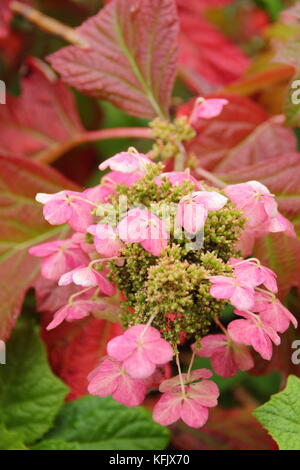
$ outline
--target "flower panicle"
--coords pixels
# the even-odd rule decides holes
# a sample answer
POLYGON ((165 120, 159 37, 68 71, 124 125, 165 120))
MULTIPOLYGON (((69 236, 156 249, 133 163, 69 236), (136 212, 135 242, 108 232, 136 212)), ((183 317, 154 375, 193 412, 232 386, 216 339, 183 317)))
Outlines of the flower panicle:
MULTIPOLYGON (((276 296, 278 288, 275 273, 250 256, 255 239, 271 232, 283 232, 292 237, 296 236, 292 224, 279 213, 276 199, 263 184, 253 181, 227 186, 222 191, 197 180, 189 171, 164 171, 163 165, 154 163, 148 156, 131 148, 108 159, 99 166, 101 170, 110 170, 102 179, 99 185, 81 192, 61 191, 55 194, 38 194, 35 199, 43 205, 44 218, 52 225, 68 224, 74 233, 68 240, 51 241, 29 248, 30 255, 41 258, 41 273, 47 280, 75 289, 67 302, 56 311, 48 329, 55 328, 64 321, 72 322, 93 315, 108 319, 107 307, 111 299, 118 293, 122 299, 117 317, 125 330, 123 334, 110 340, 107 346, 107 355, 89 376, 89 393, 101 396, 112 395, 114 399, 130 407, 141 404, 149 390, 158 387, 162 395, 154 408, 153 417, 159 423, 167 425, 181 419, 191 427, 200 427, 207 421, 209 408, 216 405, 219 392, 208 369, 193 370, 194 356, 210 357, 212 366, 216 373, 224 377, 231 377, 239 370, 250 370, 254 364, 251 354, 251 347, 265 359, 271 360, 273 346, 280 343, 280 334, 287 330, 291 322, 296 327, 297 321, 276 296), (188 372, 182 372, 179 357, 180 348, 187 341, 192 341, 192 359, 188 372), (225 305, 232 305, 235 316, 225 329, 220 320, 225 305), (178 374, 170 379, 167 373, 171 360, 177 364, 178 374), (213 324, 221 329, 221 333, 211 334, 213 324)), ((191 123, 200 117, 209 119, 218 113, 227 102, 208 102, 198 101, 191 117, 191 123)), ((113 321, 117 318, 114 308, 113 321)))

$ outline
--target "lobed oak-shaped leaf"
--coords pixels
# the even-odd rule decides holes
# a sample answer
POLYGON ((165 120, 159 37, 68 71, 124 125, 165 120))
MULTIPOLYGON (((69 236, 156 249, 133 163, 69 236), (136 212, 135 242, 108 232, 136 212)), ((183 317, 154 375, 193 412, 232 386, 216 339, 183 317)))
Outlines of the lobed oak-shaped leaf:
POLYGON ((41 205, 35 201, 36 192, 46 192, 53 193, 66 188, 78 190, 76 186, 53 169, 38 164, 28 159, 8 156, 9 157, 0 156, 0 283, 1 287, 0 294, 0 338, 6 340, 19 314, 26 291, 33 284, 39 272, 40 261, 28 254, 28 250, 31 246, 51 239, 66 238, 68 230, 64 227, 50 226, 43 218, 41 205))
POLYGON ((6 106, 0 106, 0 130, 1 134, 0 149, 0 154, 16 156, 40 157, 47 153, 61 153, 62 149, 68 150, 68 143, 73 141, 83 130, 76 108, 74 99, 71 93, 64 84, 56 78, 49 66, 34 58, 27 60, 28 70, 21 82, 21 94, 17 97, 8 95, 6 106))
POLYGON ((89 45, 88 49, 75 46, 68 46, 50 56, 49 60, 56 71, 60 73, 65 82, 92 97, 106 99, 129 114, 140 117, 151 118, 158 116, 167 116, 172 89, 176 74, 178 21, 175 0, 112 0, 99 13, 82 24, 76 31, 89 45))
POLYGON ((26 450, 26 446, 24 444, 22 440, 22 438, 18 432, 14 432, 8 431, 8 430, 3 423, 0 423, 0 450, 26 450))
POLYGON ((0 440, 2 423, 10 433, 16 433, 16 438, 29 445, 42 437, 52 426, 55 418, 63 404, 68 389, 51 371, 47 359, 44 345, 39 336, 39 329, 32 318, 20 318, 16 327, 7 345, 7 363, 0 368, 0 440))
POLYGON ((156 450, 163 449, 167 446, 170 436, 169 430, 154 422, 149 411, 140 406, 133 408, 129 408, 115 401, 110 397, 103 398, 91 396, 86 396, 65 405, 62 409, 58 416, 54 428, 47 434, 46 439, 57 439, 72 443, 78 442, 82 450, 156 450))
POLYGON ((218 6, 224 6, 232 1, 198 1, 190 2, 186 0, 177 0, 180 23, 179 54, 180 74, 193 91, 200 92, 208 92, 217 86, 224 85, 236 80, 241 77, 249 66, 249 60, 238 47, 229 40, 211 24, 207 20, 204 15, 206 9, 218 6))
POLYGON ((271 436, 275 439, 279 446, 280 450, 300 450, 300 404, 299 400, 300 388, 300 378, 295 376, 290 376, 288 379, 286 388, 281 392, 272 396, 269 402, 261 406, 254 411, 254 414, 260 422, 269 432, 271 436))

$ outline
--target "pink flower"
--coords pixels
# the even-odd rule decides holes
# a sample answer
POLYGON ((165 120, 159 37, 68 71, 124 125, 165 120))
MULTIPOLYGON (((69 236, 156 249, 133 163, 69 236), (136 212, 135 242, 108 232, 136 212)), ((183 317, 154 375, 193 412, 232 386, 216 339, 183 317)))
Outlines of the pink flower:
POLYGON ((109 198, 115 191, 110 187, 109 187, 102 184, 91 188, 86 189, 82 194, 83 197, 88 200, 95 203, 96 204, 107 203, 109 198))
POLYGON ((296 329, 298 325, 297 320, 292 314, 279 300, 274 297, 267 294, 261 292, 256 295, 254 307, 251 309, 255 312, 259 312, 261 320, 266 324, 267 324, 271 327, 276 331, 282 333, 286 331, 289 327, 291 322, 296 329))
POLYGON ((194 184, 194 190, 203 189, 199 182, 187 171, 181 172, 172 171, 172 172, 161 173, 160 175, 154 178, 154 182, 160 187, 162 185, 162 181, 163 179, 167 179, 172 185, 177 185, 181 186, 184 182, 190 182, 194 184))
POLYGON ((74 284, 79 285, 85 287, 98 287, 105 294, 109 296, 115 295, 116 291, 115 287, 108 280, 106 276, 108 272, 107 270, 100 271, 88 266, 82 266, 78 267, 60 277, 59 284, 60 286, 64 286, 68 285, 73 282, 74 284))
POLYGON ((44 205, 43 213, 46 220, 52 225, 58 225, 67 223, 75 230, 79 232, 84 232, 88 226, 92 224, 93 218, 91 212, 92 207, 89 203, 85 201, 83 193, 72 191, 61 191, 54 194, 38 193, 36 196, 36 200, 44 205))
POLYGON ((99 224, 88 227, 87 232, 94 235, 94 244, 97 252, 103 256, 108 258, 112 257, 119 256, 121 250, 123 245, 119 239, 115 229, 111 226, 107 224, 99 224))
POLYGON ((203 228, 208 215, 208 211, 215 211, 221 209, 227 203, 228 199, 222 195, 214 191, 199 191, 190 194, 181 199, 179 203, 176 218, 177 224, 182 227, 189 233, 196 234, 199 230, 203 228))
POLYGON ((207 119, 211 119, 219 115, 222 111, 224 106, 228 104, 228 100, 224 99, 209 99, 205 100, 204 98, 198 98, 195 103, 193 110, 190 117, 190 122, 192 126, 196 125, 201 118, 207 119))
POLYGON ((66 305, 59 309, 54 315, 52 322, 47 326, 47 330, 50 330, 56 327, 60 324, 65 320, 69 322, 82 319, 95 312, 105 310, 106 306, 103 302, 87 300, 76 300, 78 301, 66 305))
POLYGON ((201 357, 210 357, 211 359, 212 366, 216 373, 225 378, 233 376, 240 370, 248 370, 255 366, 249 350, 246 346, 233 342, 229 336, 230 335, 219 334, 215 334, 213 335, 208 335, 201 339, 201 348, 196 350, 196 354, 201 357))
POLYGON ((219 275, 208 278, 212 285, 210 289, 210 294, 214 297, 218 299, 229 299, 231 304, 235 307, 244 310, 250 310, 254 303, 254 290, 252 286, 247 283, 236 278, 226 276, 219 275))
POLYGON ((147 170, 147 166, 153 164, 153 163, 145 154, 141 154, 134 149, 132 151, 124 152, 119 153, 100 164, 99 169, 102 171, 109 167, 112 170, 124 173, 131 173, 139 171, 145 172, 147 170))
POLYGON ((259 316, 253 313, 236 310, 235 313, 246 318, 232 321, 228 327, 228 331, 233 340, 239 343, 250 345, 266 360, 270 360, 272 356, 272 340, 275 345, 279 345, 281 341, 275 330, 271 327, 259 316))
POLYGON ((129 243, 140 243, 146 251, 150 252, 154 256, 160 256, 164 248, 167 247, 169 235, 166 230, 164 222, 160 219, 151 213, 140 209, 133 209, 128 211, 126 217, 118 224, 117 231, 122 241, 129 243))
POLYGON ((250 286, 257 287, 255 286, 263 285, 272 292, 275 293, 278 291, 276 279, 276 274, 270 269, 261 265, 254 261, 240 260, 242 259, 231 258, 228 263, 233 267, 235 276, 238 280, 246 283, 250 286))
MULTIPOLYGON (((190 384, 201 379, 207 379, 211 378, 213 374, 209 369, 203 369, 205 368, 201 369, 192 370, 189 375, 186 373, 182 373, 182 379, 185 385, 186 384, 190 384)), ((174 389, 178 389, 180 385, 180 379, 179 375, 177 375, 169 379, 167 379, 162 382, 159 387, 159 391, 162 393, 174 390, 174 389)))
POLYGON ((173 356, 173 352, 172 348, 168 342, 161 338, 160 332, 151 326, 141 325, 137 325, 128 329, 123 335, 115 337, 108 343, 107 347, 108 355, 117 360, 122 361, 127 372, 134 378, 140 379, 148 377, 154 373, 157 365, 161 365, 170 361, 173 356))
POLYGON ((208 380, 204 380, 194 383, 195 380, 211 376, 211 372, 203 369, 192 371, 188 379, 187 374, 183 374, 184 386, 184 394, 181 388, 179 376, 175 377, 169 381, 169 385, 163 382, 160 387, 160 391, 165 391, 153 409, 153 419, 157 422, 165 426, 169 425, 181 418, 189 427, 198 428, 204 425, 208 418, 208 408, 216 406, 219 393, 218 388, 215 383, 208 380))
POLYGON ((265 234, 264 232, 258 231, 253 230, 246 227, 242 232, 241 232, 239 240, 237 241, 235 245, 235 249, 240 252, 241 252, 242 255, 246 257, 251 255, 252 254, 256 238, 258 238, 264 236, 265 234))
POLYGON ((226 195, 235 203, 237 207, 243 211, 247 219, 247 226, 255 230, 263 228, 266 223, 270 223, 272 219, 277 217, 278 213, 277 204, 274 197, 264 185, 256 181, 248 181, 250 182, 226 186, 225 191, 226 195))
MULTIPOLYGON (((55 312, 62 307, 66 305, 71 295, 79 293, 82 289, 78 286, 71 284, 67 286, 61 287, 57 285, 57 282, 48 280, 41 276, 39 276, 36 280, 34 285, 36 297, 37 311, 40 312, 55 312)), ((81 300, 84 297, 80 296, 81 300)))
MULTIPOLYGON (((78 232, 72 236, 72 239, 79 245, 83 252, 90 256, 92 256, 96 254, 96 251, 94 245, 86 241, 86 233, 82 233, 78 232)), ((89 260, 90 262, 90 257, 89 260)))
POLYGON ((102 183, 104 187, 109 188, 113 193, 117 185, 121 184, 125 185, 129 187, 136 183, 139 180, 144 177, 145 173, 140 171, 131 173, 130 174, 118 171, 114 171, 107 173, 102 179, 102 183))
POLYGON ((41 272, 46 279, 57 281, 64 273, 81 265, 89 262, 89 258, 82 250, 79 244, 72 238, 67 240, 55 241, 49 242, 34 246, 29 249, 29 253, 33 256, 42 257, 41 272))
POLYGON ((126 371, 122 363, 114 360, 108 357, 101 361, 100 365, 89 374, 88 379, 89 383, 88 388, 88 392, 92 395, 103 397, 110 395, 117 401, 129 407, 134 407, 139 405, 143 402, 146 395, 146 383, 142 380, 132 378, 126 371))
POLYGON ((295 229, 292 223, 278 212, 277 216, 271 218, 266 221, 266 223, 260 225, 256 230, 247 226, 242 232, 239 240, 236 244, 236 249, 241 252, 245 256, 250 256, 253 251, 254 244, 256 239, 266 236, 269 233, 276 233, 281 232, 292 238, 296 238, 296 234, 295 229))
POLYGON ((199 230, 203 228, 208 215, 208 211, 202 204, 198 204, 192 201, 185 200, 181 200, 178 206, 176 217, 176 222, 178 226, 183 227, 185 231, 191 234, 196 234, 199 230))
POLYGON ((288 236, 292 238, 296 238, 297 237, 294 226, 289 220, 285 218, 282 214, 278 213, 276 217, 271 218, 271 220, 267 223, 265 228, 265 232, 270 233, 268 232, 275 233, 282 232, 284 233, 288 236))

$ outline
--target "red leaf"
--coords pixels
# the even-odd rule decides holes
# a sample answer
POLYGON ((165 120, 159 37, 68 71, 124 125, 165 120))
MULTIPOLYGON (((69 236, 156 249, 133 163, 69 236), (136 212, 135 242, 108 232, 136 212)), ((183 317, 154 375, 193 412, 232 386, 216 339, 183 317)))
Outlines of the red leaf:
POLYGON ((9 5, 11 2, 11 0, 1 0, 0 11, 0 39, 6 37, 9 31, 9 24, 12 18, 12 10, 11 10, 9 5))
MULTIPOLYGON (((298 321, 298 328, 296 329, 291 326, 281 337, 281 343, 278 347, 274 347, 273 355, 271 361, 267 361, 261 358, 261 356, 254 351, 254 357, 255 365, 254 369, 251 369, 250 373, 254 375, 265 375, 275 370, 281 372, 284 378, 286 378, 290 375, 300 376, 300 370, 298 362, 293 363, 292 359, 292 355, 295 350, 292 346, 294 341, 299 340, 300 330, 300 298, 293 291, 293 295, 289 295, 287 305, 288 307, 296 317, 298 321)), ((299 242, 298 251, 298 262, 299 264, 300 244, 299 242)), ((282 267, 283 271, 286 267, 285 265, 282 267)), ((279 250, 282 246, 278 246, 279 250)))
POLYGON ((173 438, 171 446, 179 450, 277 450, 277 445, 251 414, 252 410, 235 408, 229 410, 218 408, 211 410, 209 420, 207 424, 199 430, 192 430, 182 423, 172 426, 173 438))
POLYGON ((20 66, 21 59, 27 46, 26 42, 28 42, 22 34, 18 31, 11 31, 4 37, 0 37, 0 53, 1 59, 4 63, 7 68, 6 73, 9 74, 12 69, 15 73, 20 66))
POLYGON ((54 68, 61 74, 64 81, 73 86, 82 92, 94 97, 106 99, 130 114, 141 117, 152 118, 158 115, 162 116, 168 114, 171 93, 176 73, 178 22, 174 0, 113 0, 96 15, 82 24, 77 30, 80 36, 88 42, 90 48, 82 48, 75 46, 69 46, 51 55, 49 59, 54 68))
POLYGON ((278 282, 280 290, 280 294, 282 298, 288 293, 291 287, 300 287, 300 241, 297 239, 292 239, 282 234, 272 234, 257 241, 255 246, 254 255, 261 260, 261 262, 275 271, 278 277, 278 282))
MULTIPOLYGON (((294 68, 288 65, 270 63, 266 63, 263 69, 251 74, 250 73, 234 83, 229 85, 225 88, 226 92, 241 95, 253 95, 259 92, 266 92, 267 89, 272 92, 274 101, 274 93, 278 92, 275 86, 282 86, 284 82, 289 82, 295 73, 294 68)), ((278 97, 276 97, 277 102, 278 97)), ((282 110, 282 102, 281 105, 282 110)))
MULTIPOLYGON (((244 55, 240 49, 231 42, 202 16, 202 13, 205 8, 213 6, 210 2, 188 2, 185 0, 177 0, 179 11, 180 24, 181 28, 180 35, 180 51, 179 60, 181 67, 181 74, 191 88, 198 93, 209 92, 218 85, 225 85, 241 77, 249 66, 249 59, 244 55)), ((218 3, 227 4, 232 2, 218 2, 218 3)))
POLYGON ((1 287, 0 294, 0 338, 6 340, 18 316, 27 289, 32 286, 39 271, 40 262, 28 254, 29 247, 52 238, 64 238, 67 233, 67 228, 49 226, 43 219, 41 205, 35 202, 34 198, 37 192, 56 192, 64 188, 79 189, 51 168, 42 166, 28 159, 0 156, 0 283, 1 287))
MULTIPOLYGON (((122 333, 121 326, 117 323, 111 323, 104 320, 95 319, 94 317, 90 317, 82 322, 69 323, 65 322, 53 330, 49 331, 43 330, 42 337, 46 344, 50 362, 54 371, 71 389, 68 399, 70 400, 78 398, 87 393, 87 376, 97 365, 100 358, 106 355, 106 346, 108 341, 115 336, 122 333)), ((43 325, 49 324, 49 315, 43 315, 43 325)))
MULTIPOLYGON (((227 174, 223 174, 223 178, 229 183, 237 183, 249 180, 257 179, 264 184, 275 194, 279 204, 280 211, 284 213, 288 218, 292 220, 297 218, 300 212, 300 153, 283 154, 273 158, 268 158, 272 156, 272 152, 267 149, 264 155, 264 160, 262 154, 264 146, 263 142, 262 149, 257 152, 257 156, 260 157, 260 161, 246 166, 242 166, 238 169, 227 174)), ((273 155, 277 153, 274 148, 273 155)), ((261 143, 257 141, 257 147, 261 143)), ((280 137, 280 133, 275 137, 280 137)), ((277 142, 276 138, 273 141, 277 142)))
POLYGON ((21 95, 17 98, 8 96, 6 106, 0 106, 0 129, 1 135, 0 152, 7 155, 36 157, 48 152, 54 152, 76 137, 83 130, 76 109, 73 97, 65 85, 58 81, 49 67, 36 59, 30 59, 28 63, 29 69, 21 84, 22 90, 21 95))
POLYGON ((209 8, 225 7, 233 3, 234 0, 198 0, 195 2, 186 2, 186 0, 176 0, 179 8, 185 8, 191 12, 191 13, 194 12, 201 13, 209 8))
MULTIPOLYGON (((219 174, 231 172, 249 165, 255 164, 261 160, 266 160, 290 152, 296 152, 296 139, 292 130, 284 127, 280 116, 268 120, 268 116, 262 107, 245 97, 225 94, 207 95, 207 98, 216 97, 228 99, 229 104, 225 106, 221 114, 215 118, 208 120, 200 120, 197 128, 198 134, 187 146, 188 151, 196 156, 201 167, 219 174)), ((190 102, 179 110, 179 114, 189 114, 194 102, 190 102)))
MULTIPOLYGON (((264 110, 257 104, 245 97, 223 94, 207 95, 207 99, 211 97, 225 98, 229 100, 229 104, 224 107, 222 112, 218 117, 208 120, 200 119, 197 129, 198 133, 197 137, 190 142, 187 147, 188 151, 196 156, 200 166, 209 170, 215 170, 223 161, 236 148, 239 150, 245 139, 253 133, 259 125, 263 123, 267 120, 268 116, 264 110)), ((194 99, 179 109, 179 114, 185 114, 189 115, 194 104, 194 99)), ((236 163, 236 155, 234 161, 236 163)))

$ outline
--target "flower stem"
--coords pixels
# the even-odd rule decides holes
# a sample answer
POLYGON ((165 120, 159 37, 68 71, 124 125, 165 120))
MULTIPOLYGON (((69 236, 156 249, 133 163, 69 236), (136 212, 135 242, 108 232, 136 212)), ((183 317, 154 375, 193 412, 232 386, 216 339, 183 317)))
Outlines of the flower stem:
POLYGON ((185 397, 186 393, 182 375, 178 352, 175 354, 177 367, 178 368, 178 372, 180 380, 181 389, 182 393, 182 396, 185 397))
POLYGON ((149 319, 142 332, 140 336, 140 338, 142 338, 146 332, 148 328, 151 324, 156 315, 157 314, 153 314, 149 319))
POLYGON ((108 261, 115 260, 113 259, 118 259, 121 257, 115 256, 107 258, 99 258, 91 261, 88 266, 91 269, 95 269, 92 267, 96 264, 100 263, 104 263, 108 261))
POLYGON ((62 155, 66 153, 75 147, 85 143, 105 140, 109 139, 126 138, 136 138, 153 139, 150 129, 143 127, 126 127, 122 128, 105 129, 94 131, 89 131, 78 134, 69 140, 57 144, 34 157, 35 160, 45 164, 50 164, 57 160, 62 155))
POLYGON ((194 348, 193 351, 190 362, 187 374, 187 380, 189 380, 191 371, 192 371, 192 368, 194 361, 196 353, 196 348, 194 348))
POLYGON ((93 288, 92 287, 88 287, 84 289, 79 292, 76 293, 70 296, 68 300, 68 303, 71 304, 73 303, 74 299, 83 294, 89 290, 93 288))
POLYGON ((216 176, 210 172, 202 168, 198 168, 195 170, 198 175, 203 176, 206 180, 211 182, 215 186, 222 189, 226 187, 226 183, 216 176))
POLYGON ((79 196, 75 196, 73 195, 69 197, 71 198, 69 199, 74 200, 74 199, 77 200, 87 203, 86 204, 92 205, 94 207, 98 208, 98 205, 95 203, 89 200, 79 196))
POLYGON ((241 261, 231 266, 233 267, 233 268, 237 266, 241 265, 248 262, 252 262, 252 261, 256 263, 259 267, 261 264, 260 260, 256 259, 258 258, 251 257, 253 258, 248 258, 241 261))
POLYGON ((175 159, 174 168, 175 171, 182 172, 184 169, 187 155, 186 152, 184 145, 180 142, 177 142, 178 149, 179 151, 175 159))
POLYGON ((219 327, 223 333, 227 336, 227 331, 223 324, 221 322, 216 316, 214 319, 214 320, 217 326, 219 326, 219 327))
POLYGON ((260 287, 255 287, 255 291, 261 292, 265 294, 268 294, 272 299, 276 299, 276 296, 271 292, 265 289, 259 288, 260 287))
POLYGON ((59 21, 48 16, 42 13, 30 6, 22 3, 18 1, 13 1, 10 6, 12 11, 25 17, 29 21, 33 23, 46 32, 61 37, 71 44, 84 48, 89 47, 88 43, 81 37, 77 34, 76 30, 64 24, 59 21))

